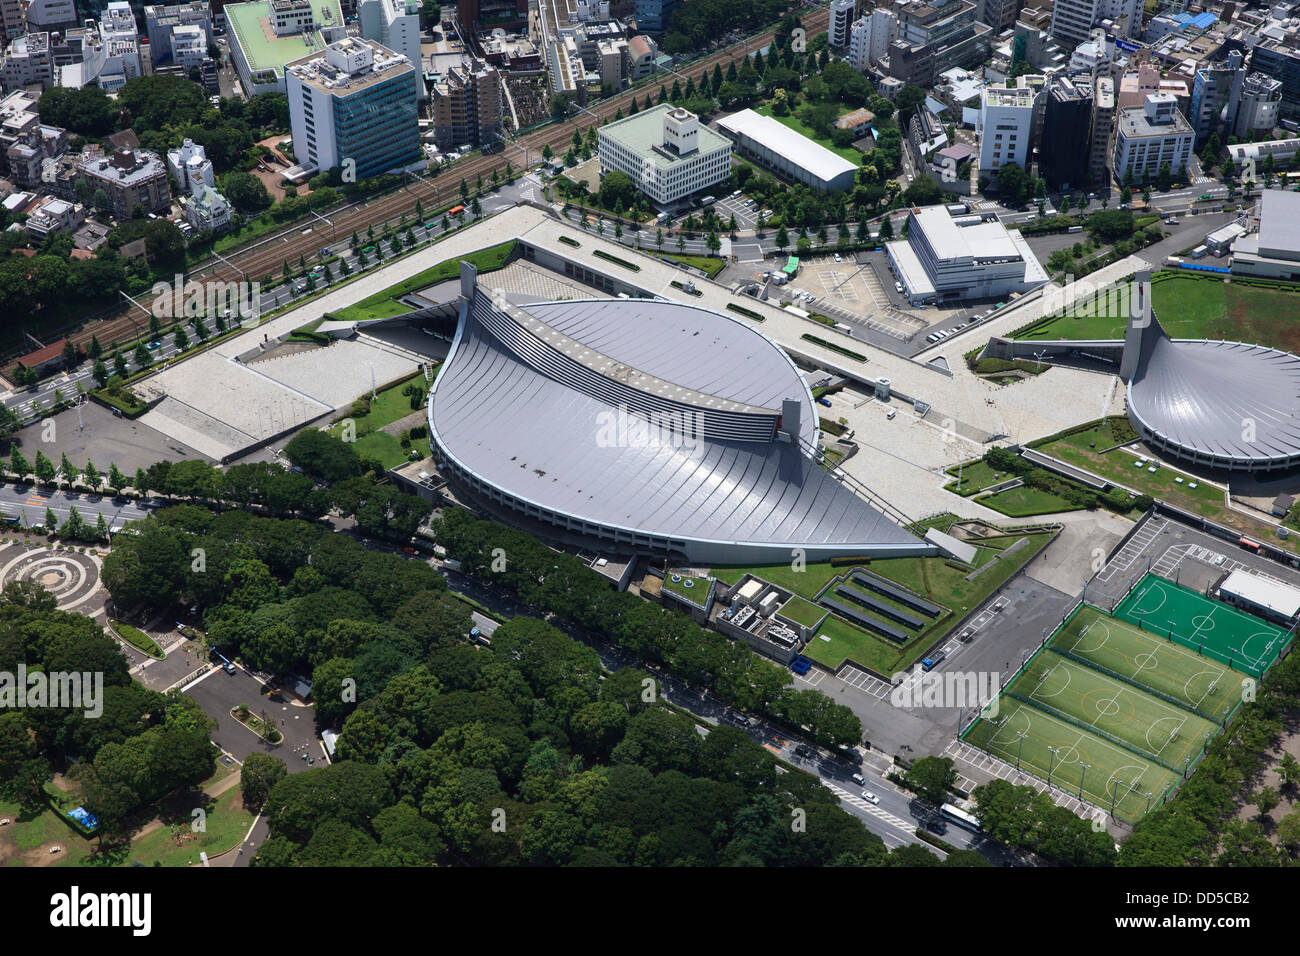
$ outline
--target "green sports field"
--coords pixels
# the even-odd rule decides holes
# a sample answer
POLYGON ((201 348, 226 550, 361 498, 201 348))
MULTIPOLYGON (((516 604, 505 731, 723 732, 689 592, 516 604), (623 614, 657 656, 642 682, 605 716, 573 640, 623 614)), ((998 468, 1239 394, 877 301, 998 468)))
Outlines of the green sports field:
POLYGON ((1180 780, 1180 775, 1120 746, 1034 706, 1004 695, 1000 698, 997 713, 977 720, 963 739, 1015 765, 1019 766, 1056 786, 1077 794, 1093 805, 1109 810, 1113 797, 1115 817, 1132 823, 1161 802, 1167 791, 1180 780))
POLYGON ((1241 699, 1241 682, 1246 675, 1159 636, 1141 630, 1125 621, 1109 617, 1096 608, 1084 604, 1048 642, 1048 648, 1072 659, 1097 666, 1129 682, 1140 685, 1168 698, 1204 717, 1221 724, 1241 699))
POLYGON ((1008 687, 1007 691, 1086 730, 1092 730, 1113 742, 1122 741, 1158 764, 1182 771, 1218 729, 1218 725, 1186 709, 1049 651, 1038 654, 1008 687))
POLYGON ((1290 639, 1289 633, 1279 627, 1148 572, 1116 608, 1115 616, 1138 625, 1142 629, 1181 643, 1203 655, 1259 678, 1272 664, 1290 639))

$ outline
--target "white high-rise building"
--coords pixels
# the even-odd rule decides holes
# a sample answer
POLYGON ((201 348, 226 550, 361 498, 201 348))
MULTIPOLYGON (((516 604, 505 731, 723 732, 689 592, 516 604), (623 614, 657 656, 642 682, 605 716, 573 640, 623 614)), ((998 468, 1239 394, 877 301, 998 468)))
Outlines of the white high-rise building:
POLYGON ((1123 180, 1127 173, 1132 173, 1134 183, 1156 180, 1162 167, 1167 165, 1172 177, 1187 167, 1191 157, 1195 135, 1190 123, 1178 110, 1176 98, 1170 94, 1147 94, 1144 106, 1120 109, 1117 121, 1112 166, 1112 172, 1116 180, 1123 180))
POLYGON ((1131 31, 1135 25, 1140 28, 1140 15, 1142 7, 1138 0, 1055 0, 1052 10, 1052 16, 1049 34, 1063 47, 1068 49, 1088 39, 1092 28, 1102 25, 1106 21, 1113 22, 1127 17, 1127 30, 1131 31))
POLYGON ((1252 139, 1258 134, 1270 131, 1277 126, 1283 86, 1281 81, 1263 73, 1255 72, 1247 75, 1243 80, 1237 103, 1237 110, 1232 129, 1233 135, 1242 140, 1252 139))
POLYGON ((1038 92, 1031 88, 1018 86, 1014 88, 986 87, 982 92, 978 129, 980 140, 980 171, 993 177, 1002 165, 1013 161, 1025 169, 1030 155, 1035 104, 1038 92))
POLYGON ((848 46, 850 37, 850 29, 853 22, 856 8, 855 0, 832 0, 828 25, 828 37, 829 45, 834 49, 844 49, 848 46))
POLYGON ((364 38, 374 40, 389 49, 405 55, 414 70, 418 98, 422 101, 427 98, 428 93, 423 80, 420 33, 419 28, 420 0, 360 0, 357 7, 361 33, 364 38))
POLYGON ((898 30, 897 18, 891 10, 877 7, 870 15, 865 15, 853 23, 850 30, 849 53, 849 60, 854 69, 862 72, 879 63, 885 58, 890 42, 897 38, 898 30))

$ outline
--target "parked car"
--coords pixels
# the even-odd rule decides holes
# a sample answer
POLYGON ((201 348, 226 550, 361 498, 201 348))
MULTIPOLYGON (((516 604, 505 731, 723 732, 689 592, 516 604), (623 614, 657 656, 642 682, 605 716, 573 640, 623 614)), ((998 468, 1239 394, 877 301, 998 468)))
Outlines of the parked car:
POLYGON ((842 260, 840 254, 836 253, 834 256, 834 261, 839 264, 842 260))

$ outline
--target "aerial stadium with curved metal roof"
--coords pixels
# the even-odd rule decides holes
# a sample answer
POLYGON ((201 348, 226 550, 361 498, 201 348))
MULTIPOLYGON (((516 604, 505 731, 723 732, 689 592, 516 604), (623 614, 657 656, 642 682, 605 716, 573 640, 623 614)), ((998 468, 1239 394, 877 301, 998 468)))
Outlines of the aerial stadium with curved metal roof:
POLYGON ((690 561, 717 563, 788 561, 797 548, 813 561, 841 555, 896 556, 933 553, 934 548, 905 530, 906 516, 817 462, 817 419, 810 390, 790 358, 762 333, 716 312, 660 299, 602 299, 514 304, 475 285, 472 267, 463 264, 461 310, 453 345, 429 396, 430 445, 444 475, 472 497, 605 548, 632 553, 656 553, 690 561))
POLYGON ((1151 329, 1142 339, 1140 359, 1128 387, 1128 414, 1131 422, 1148 445, 1196 465, 1237 471, 1262 472, 1293 469, 1300 463, 1300 357, 1265 346, 1210 340, 1171 340, 1155 320, 1151 329))

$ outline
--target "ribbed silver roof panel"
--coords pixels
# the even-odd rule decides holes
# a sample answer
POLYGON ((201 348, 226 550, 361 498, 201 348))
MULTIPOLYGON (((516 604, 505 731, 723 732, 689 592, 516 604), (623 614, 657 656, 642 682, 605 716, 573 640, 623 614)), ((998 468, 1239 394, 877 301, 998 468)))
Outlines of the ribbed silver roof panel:
POLYGON ((1130 411, 1151 431, 1191 452, 1246 464, 1274 461, 1300 456, 1300 357, 1271 348, 1230 342, 1171 340, 1158 329, 1149 337, 1128 394, 1130 411))
MULTIPOLYGON (((462 467, 483 481, 519 499, 590 523, 664 537, 721 542, 858 547, 920 545, 916 538, 787 443, 699 439, 648 443, 608 442, 613 408, 593 395, 540 372, 499 340, 477 317, 488 298, 480 291, 463 319, 453 351, 439 375, 431 397, 430 422, 435 442, 462 467)), ((666 380, 748 404, 779 409, 786 397, 800 400, 801 433, 809 444, 816 439, 816 413, 807 387, 789 358, 757 331, 716 313, 676 303, 642 300, 594 300, 528 305, 525 310, 588 346, 666 380)))

